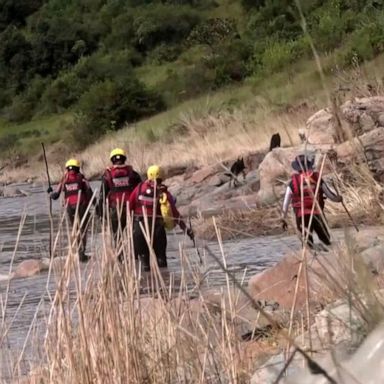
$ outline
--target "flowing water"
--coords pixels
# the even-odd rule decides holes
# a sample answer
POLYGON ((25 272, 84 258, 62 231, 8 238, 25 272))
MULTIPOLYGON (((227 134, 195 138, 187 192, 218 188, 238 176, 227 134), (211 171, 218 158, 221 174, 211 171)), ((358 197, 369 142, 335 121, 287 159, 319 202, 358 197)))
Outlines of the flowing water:
MULTIPOLYGON (((48 199, 42 188, 38 187, 22 186, 31 194, 27 197, 13 198, 0 200, 0 276, 4 277, 9 274, 11 260, 13 259, 13 270, 25 259, 39 259, 49 256, 49 234, 48 199)), ((3 380, 10 376, 8 369, 10 364, 9 357, 17 359, 24 346, 24 341, 30 332, 39 329, 37 343, 41 342, 44 320, 47 315, 49 307, 49 294, 54 292, 56 284, 54 278, 48 278, 48 271, 31 277, 15 279, 9 281, 0 281, 0 311, 6 305, 6 319, 1 318, 0 327, 4 319, 6 324, 11 324, 5 342, 0 342, 2 349, 0 359, 0 370, 3 380), (7 303, 3 302, 7 296, 7 303), (32 322, 34 326, 30 328, 32 322)), ((227 268, 233 272, 237 278, 246 282, 252 275, 274 264, 284 255, 293 250, 299 249, 299 241, 293 236, 267 236, 223 243, 225 252, 227 268)), ((167 273, 177 276, 180 272, 179 246, 181 242, 187 249, 187 253, 192 261, 197 264, 199 259, 189 239, 185 240, 182 236, 170 233, 168 239, 168 257, 169 265, 167 273)), ((205 270, 207 274, 206 285, 216 287, 225 284, 225 275, 215 261, 202 252, 203 243, 196 241, 205 262, 205 270)), ((56 221, 60 216, 62 208, 60 202, 53 202, 53 210, 56 221)), ((23 361, 26 367, 32 362, 34 357, 28 352, 29 346, 23 357, 23 361)), ((212 243, 208 246, 216 255, 221 255, 219 245, 212 243)), ((89 242, 87 252, 92 256, 95 252, 96 243, 89 242)), ((88 265, 82 264, 82 274, 86 277, 88 265)))

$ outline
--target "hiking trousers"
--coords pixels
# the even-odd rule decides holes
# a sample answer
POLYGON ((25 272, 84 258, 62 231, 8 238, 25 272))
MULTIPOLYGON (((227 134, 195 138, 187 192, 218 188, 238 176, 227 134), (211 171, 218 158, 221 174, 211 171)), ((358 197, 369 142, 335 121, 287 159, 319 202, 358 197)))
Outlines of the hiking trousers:
POLYGON ((86 248, 87 238, 87 230, 89 222, 89 212, 84 220, 83 219, 86 213, 87 208, 87 204, 82 204, 78 206, 78 211, 76 206, 67 206, 67 215, 72 227, 76 224, 78 226, 81 224, 80 231, 78 227, 76 229, 77 239, 77 244, 79 252, 80 258, 84 256, 86 248), (76 219, 76 209, 78 216, 76 219))
MULTIPOLYGON (((136 257, 140 259, 143 265, 145 270, 150 270, 150 251, 146 240, 141 228, 140 223, 142 224, 145 229, 143 218, 135 218, 133 225, 133 236, 134 248, 136 257)), ((167 267, 167 260, 166 256, 167 240, 166 232, 164 226, 163 220, 157 219, 155 223, 153 241, 153 249, 156 256, 157 261, 159 268, 167 267)), ((149 228, 150 234, 152 229, 152 220, 148 219, 149 228)))
POLYGON ((126 209, 125 207, 119 209, 116 207, 112 207, 114 208, 110 208, 110 220, 113 234, 115 242, 118 240, 119 235, 123 234, 127 224, 127 220, 126 209))
POLYGON ((328 246, 331 245, 330 235, 326 225, 321 215, 313 215, 311 225, 309 226, 311 215, 307 214, 302 217, 296 217, 296 223, 298 231, 302 234, 302 225, 304 220, 304 237, 309 231, 308 240, 308 246, 312 249, 314 245, 313 236, 313 232, 315 232, 319 238, 321 242, 328 246))
POLYGON ((124 235, 126 230, 127 224, 127 211, 125 206, 121 208, 115 207, 111 207, 109 211, 111 228, 112 230, 115 247, 121 249, 118 255, 118 259, 121 263, 124 258, 123 245, 124 241, 128 238, 124 235))

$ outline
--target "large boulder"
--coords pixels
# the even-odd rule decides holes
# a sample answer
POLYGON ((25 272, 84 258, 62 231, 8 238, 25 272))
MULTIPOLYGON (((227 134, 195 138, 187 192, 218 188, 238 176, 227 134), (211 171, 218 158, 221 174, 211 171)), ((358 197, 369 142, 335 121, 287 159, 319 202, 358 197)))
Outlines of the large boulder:
POLYGON ((383 181, 384 179, 384 128, 377 128, 359 137, 362 144, 364 149, 364 156, 368 162, 368 164, 371 170, 375 175, 378 180, 383 181))
POLYGON ((334 115, 330 111, 329 109, 321 109, 309 118, 306 123, 306 128, 307 130, 306 135, 309 144, 317 145, 320 144, 334 144, 337 140, 337 121, 334 115))
POLYGON ((259 167, 260 189, 258 193, 258 199, 259 203, 268 205, 274 203, 279 196, 279 192, 275 191, 278 185, 283 186, 286 179, 287 181, 292 170, 291 163, 298 153, 297 148, 276 148, 267 154, 259 167))
MULTIPOLYGON (((271 300, 277 302, 282 307, 288 310, 292 307, 300 263, 300 258, 296 255, 288 255, 276 265, 252 277, 248 283, 248 290, 252 297, 257 300, 271 300)), ((296 302, 296 307, 301 308, 305 303, 305 288, 304 279, 301 278, 298 287, 296 302)))
POLYGON ((341 106, 341 110, 345 119, 351 126, 353 128, 354 134, 360 135, 366 132, 370 131, 379 126, 384 127, 384 96, 374 96, 376 97, 355 98, 354 100, 350 100, 346 102, 341 106))
MULTIPOLYGON (((384 333, 384 323, 380 323, 374 331, 370 333, 359 348, 350 357, 350 351, 346 350, 347 353, 343 353, 340 357, 332 353, 333 356, 327 356, 327 359, 315 359, 325 370, 325 371, 339 383, 361 383, 380 384, 384 382, 384 369, 378 369, 382 364, 384 357, 384 345, 383 341, 384 333)), ((328 382, 322 375, 311 373, 308 368, 299 370, 295 375, 289 376, 281 381, 282 384, 322 384, 328 382)), ((345 325, 350 326, 350 318, 345 317, 345 325)), ((350 312, 349 310, 345 312, 349 316, 350 312)), ((333 345, 332 350, 336 349, 333 345)), ((266 380, 264 383, 267 384, 266 380)))
POLYGON ((367 162, 370 169, 373 173, 378 181, 384 181, 384 128, 380 127, 365 133, 360 136, 336 146, 334 149, 337 155, 337 163, 348 167, 352 163, 365 163, 367 162))

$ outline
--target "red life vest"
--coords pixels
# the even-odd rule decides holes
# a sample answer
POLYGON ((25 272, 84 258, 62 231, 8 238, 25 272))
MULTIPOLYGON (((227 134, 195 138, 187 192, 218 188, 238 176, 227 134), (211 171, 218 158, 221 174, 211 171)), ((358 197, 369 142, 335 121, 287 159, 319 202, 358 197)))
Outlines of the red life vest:
POLYGON ((139 187, 134 213, 137 216, 143 216, 143 206, 146 212, 149 217, 153 216, 155 207, 156 204, 156 216, 161 218, 160 202, 161 192, 159 187, 155 188, 155 186, 153 182, 147 180, 139 185, 138 189, 139 187))
POLYGON ((324 206, 323 193, 320 185, 317 196, 318 205, 314 200, 315 195, 318 181, 319 181, 319 175, 317 172, 309 171, 307 172, 298 173, 292 175, 292 205, 294 209, 296 217, 300 217, 311 214, 313 209, 313 214, 317 215, 321 214, 321 210, 324 206), (303 192, 301 192, 301 188, 303 188, 303 192))
POLYGON ((108 199, 110 207, 116 207, 117 204, 126 203, 129 199, 131 193, 134 188, 134 186, 131 181, 132 179, 132 167, 127 165, 125 166, 116 166, 108 169, 109 176, 106 178, 109 188, 108 199))
POLYGON ((84 176, 80 172, 68 171, 65 176, 63 186, 65 200, 67 205, 73 207, 78 205, 76 204, 88 204, 88 201, 86 191, 86 186, 84 182, 84 176))

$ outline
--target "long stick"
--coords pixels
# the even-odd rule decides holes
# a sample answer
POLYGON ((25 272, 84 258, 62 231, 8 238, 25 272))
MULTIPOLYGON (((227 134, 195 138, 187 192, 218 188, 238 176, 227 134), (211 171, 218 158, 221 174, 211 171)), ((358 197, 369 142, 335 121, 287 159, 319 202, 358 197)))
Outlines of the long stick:
MULTIPOLYGON (((194 247, 195 248, 199 258, 200 265, 204 264, 203 263, 201 255, 197 246, 196 245, 195 239, 193 236, 192 239, 194 247)), ((193 231, 192 226, 191 218, 189 215, 189 222, 190 230, 193 231)))
MULTIPOLYGON (((342 199, 341 203, 344 209, 351 221, 353 225, 357 232, 359 232, 359 229, 353 218, 351 214, 347 208, 343 200, 342 199)), ((339 192, 333 179, 332 183, 334 188, 337 195, 340 196, 339 192)))
MULTIPOLYGON (((48 211, 50 225, 49 240, 49 253, 51 259, 53 257, 52 252, 52 248, 53 228, 52 205, 52 201, 50 197, 49 198, 49 213, 48 211)), ((52 189, 51 182, 48 165, 45 148, 44 143, 41 143, 43 151, 43 155, 45 163, 47 178, 49 189, 52 189)))
POLYGON ((345 205, 345 204, 343 201, 341 202, 343 207, 350 219, 353 225, 357 232, 359 232, 359 229, 353 218, 351 214, 345 205))

